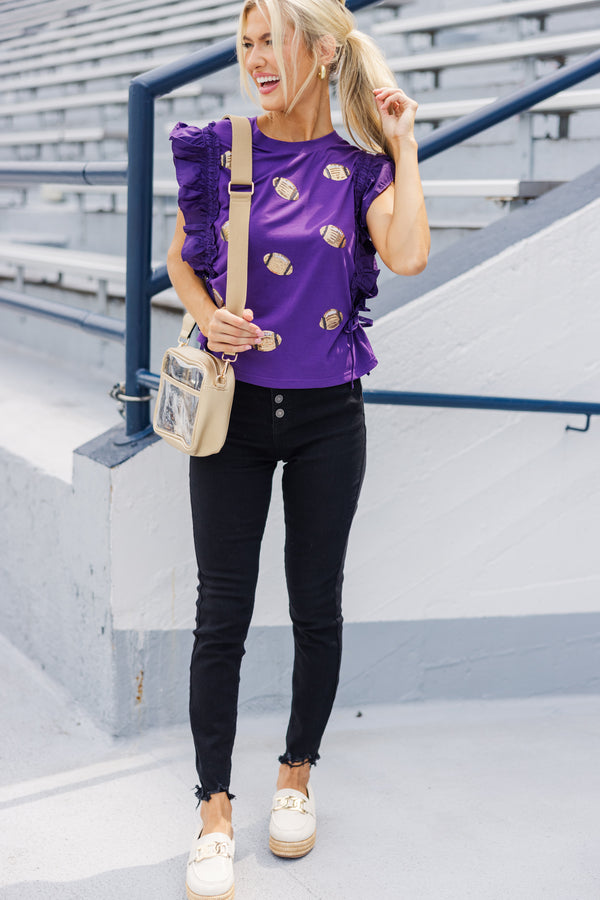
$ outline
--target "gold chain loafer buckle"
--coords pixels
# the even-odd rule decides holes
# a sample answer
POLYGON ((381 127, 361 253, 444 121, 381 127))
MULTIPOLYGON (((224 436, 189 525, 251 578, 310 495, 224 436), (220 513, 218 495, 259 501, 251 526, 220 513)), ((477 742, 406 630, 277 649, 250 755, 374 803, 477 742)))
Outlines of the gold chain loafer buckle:
POLYGON ((214 858, 220 856, 230 858, 231 856, 227 844, 223 842, 216 841, 209 844, 204 844, 195 848, 195 857, 189 860, 188 865, 199 863, 205 859, 214 858))
POLYGON ((271 811, 276 812, 285 809, 294 809, 306 815, 308 812, 304 807, 307 798, 299 798, 291 796, 287 796, 283 797, 277 797, 275 800, 275 804, 271 811))

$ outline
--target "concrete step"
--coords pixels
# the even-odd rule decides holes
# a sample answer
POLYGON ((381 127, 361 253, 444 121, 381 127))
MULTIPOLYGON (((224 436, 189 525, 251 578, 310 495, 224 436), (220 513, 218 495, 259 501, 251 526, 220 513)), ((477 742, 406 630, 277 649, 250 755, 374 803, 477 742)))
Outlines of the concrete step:
MULTIPOLYGON (((3 386, 0 401, 1 417, 3 422, 1 446, 15 456, 28 460, 32 466, 67 483, 71 481, 74 449, 119 422, 118 405, 107 395, 112 383, 109 375, 90 366, 85 367, 56 357, 52 325, 38 319, 30 320, 27 325, 35 330, 37 349, 13 342, 0 339, 0 382, 3 386)), ((87 341, 84 335, 79 342, 85 347, 87 341)), ((2 312, 5 323, 7 314, 2 312)))

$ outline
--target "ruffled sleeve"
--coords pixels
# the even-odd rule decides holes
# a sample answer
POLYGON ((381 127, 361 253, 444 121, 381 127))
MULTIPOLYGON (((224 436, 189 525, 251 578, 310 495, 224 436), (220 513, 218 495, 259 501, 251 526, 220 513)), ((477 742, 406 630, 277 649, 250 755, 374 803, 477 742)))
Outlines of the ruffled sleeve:
POLYGON ((381 154, 368 156, 366 162, 362 169, 362 173, 360 177, 361 183, 358 188, 361 193, 360 221, 361 227, 366 228, 366 218, 369 207, 379 194, 394 182, 395 170, 394 164, 390 158, 381 154))
POLYGON ((212 123, 203 129, 180 122, 170 132, 176 176, 179 186, 179 206, 185 218, 184 230, 186 234, 181 256, 202 277, 210 279, 216 277, 214 266, 217 253, 216 236, 214 226, 219 210, 218 185, 220 166, 220 144, 212 123))
POLYGON ((366 223, 367 212, 374 199, 394 181, 395 169, 392 160, 382 154, 375 155, 362 152, 355 173, 354 190, 356 227, 355 270, 351 285, 351 291, 355 310, 354 319, 364 325, 371 325, 373 321, 358 314, 369 310, 364 301, 377 295, 377 278, 379 270, 375 257, 375 248, 370 238, 366 223))

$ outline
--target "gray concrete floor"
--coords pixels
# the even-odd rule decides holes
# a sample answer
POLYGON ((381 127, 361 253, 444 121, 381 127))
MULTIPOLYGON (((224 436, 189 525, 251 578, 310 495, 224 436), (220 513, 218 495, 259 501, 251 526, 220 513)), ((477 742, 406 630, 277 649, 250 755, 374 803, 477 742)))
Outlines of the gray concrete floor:
MULTIPOLYGON (((390 898, 430 900, 593 900, 600 898, 600 696, 562 696, 542 698, 396 705, 335 710, 313 776, 318 808, 319 834, 316 848, 302 861, 279 860, 268 852, 266 823, 285 723, 285 714, 243 716, 240 721, 234 767, 237 900, 332 900, 390 898)), ((187 727, 150 732, 132 739, 116 740, 99 731, 40 670, 0 638, 0 694, 3 726, 0 733, 0 893, 2 900, 101 900, 182 900, 185 863, 196 821, 193 760, 187 727)))

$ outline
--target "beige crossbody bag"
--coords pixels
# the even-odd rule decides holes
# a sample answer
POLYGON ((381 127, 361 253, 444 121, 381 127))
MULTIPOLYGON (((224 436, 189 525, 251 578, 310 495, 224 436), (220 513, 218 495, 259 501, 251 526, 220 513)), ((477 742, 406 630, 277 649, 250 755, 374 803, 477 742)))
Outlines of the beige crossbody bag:
MULTIPOLYGON (((155 432, 167 442, 186 454, 194 456, 206 456, 219 452, 226 440, 235 384, 235 378, 232 364, 238 356, 220 359, 208 351, 189 345, 189 339, 196 323, 190 313, 185 313, 177 347, 168 348, 163 357, 153 423, 155 432)), ((232 121, 232 143, 227 273, 226 308, 241 317, 246 301, 248 258, 248 236, 251 199, 254 189, 252 178, 252 135, 249 119, 237 116, 224 116, 232 121)))

